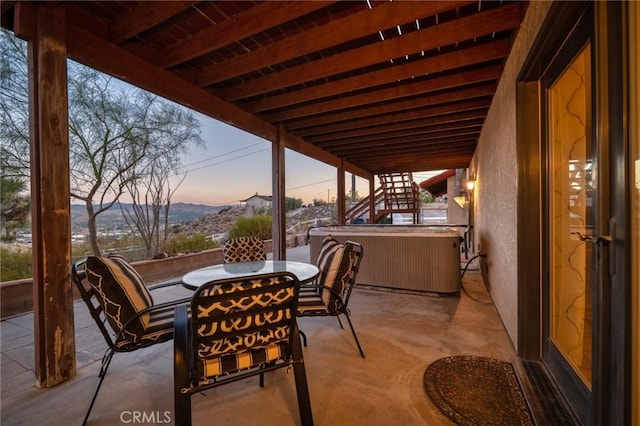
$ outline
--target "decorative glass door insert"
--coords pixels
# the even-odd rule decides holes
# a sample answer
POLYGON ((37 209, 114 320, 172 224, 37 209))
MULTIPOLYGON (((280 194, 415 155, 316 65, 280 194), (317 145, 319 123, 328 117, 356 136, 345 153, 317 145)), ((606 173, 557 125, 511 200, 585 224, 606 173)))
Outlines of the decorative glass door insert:
POLYGON ((564 358, 587 388, 591 390, 592 372, 592 296, 594 273, 593 245, 590 239, 594 231, 594 183, 596 176, 592 138, 591 107, 591 49, 588 43, 548 89, 549 173, 549 213, 550 237, 548 246, 550 265, 550 338, 564 358))

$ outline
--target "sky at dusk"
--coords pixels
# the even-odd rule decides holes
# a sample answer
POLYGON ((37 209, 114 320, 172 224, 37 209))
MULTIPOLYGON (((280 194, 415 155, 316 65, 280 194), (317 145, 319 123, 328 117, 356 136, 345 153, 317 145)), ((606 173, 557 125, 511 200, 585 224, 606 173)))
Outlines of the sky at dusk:
MULTIPOLYGON (((213 205, 233 205, 257 193, 261 195, 271 195, 271 142, 208 117, 198 114, 202 125, 202 136, 205 142, 203 147, 195 147, 182 159, 186 175, 172 198, 172 202, 184 202, 213 205)), ((332 198, 336 196, 337 182, 336 168, 287 149, 285 153, 286 181, 286 196, 302 199, 304 203, 311 203, 315 198, 326 200, 328 195, 332 198)), ((173 177, 174 187, 182 178, 183 174, 173 177)), ((362 191, 368 191, 368 186, 361 182, 362 191)))
MULTIPOLYGON (((194 147, 183 157, 184 174, 174 176, 172 183, 173 190, 184 176, 183 180, 176 190, 171 202, 182 202, 211 205, 235 205, 257 193, 261 195, 271 195, 271 142, 203 115, 196 113, 202 124, 202 136, 205 141, 203 147, 194 147)), ((302 199, 303 203, 311 203, 315 199, 330 201, 336 199, 337 183, 337 172, 335 167, 287 149, 285 153, 285 178, 286 196, 302 199)), ((356 176, 356 191, 359 196, 367 196, 369 191, 368 181, 356 176)), ((438 173, 438 171, 413 173, 414 182, 418 183, 438 173)), ((351 188, 351 174, 347 173, 345 187, 348 193, 351 188)))

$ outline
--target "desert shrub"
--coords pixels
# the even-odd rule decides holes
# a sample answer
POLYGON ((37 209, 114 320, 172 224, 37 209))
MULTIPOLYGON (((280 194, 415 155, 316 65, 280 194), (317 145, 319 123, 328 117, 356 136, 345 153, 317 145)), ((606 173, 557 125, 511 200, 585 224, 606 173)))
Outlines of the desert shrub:
POLYGON ((264 239, 272 239, 272 215, 254 215, 252 216, 238 218, 232 228, 228 232, 229 238, 247 237, 249 236, 258 237, 264 239))
POLYGON ((32 253, 31 249, 11 249, 4 247, 0 247, 0 281, 9 281, 28 278, 32 277, 32 253))
POLYGON ((219 247, 218 243, 207 238, 207 236, 203 233, 198 233, 196 234, 179 234, 171 236, 167 242, 167 251, 172 254, 183 252, 191 252, 219 247))

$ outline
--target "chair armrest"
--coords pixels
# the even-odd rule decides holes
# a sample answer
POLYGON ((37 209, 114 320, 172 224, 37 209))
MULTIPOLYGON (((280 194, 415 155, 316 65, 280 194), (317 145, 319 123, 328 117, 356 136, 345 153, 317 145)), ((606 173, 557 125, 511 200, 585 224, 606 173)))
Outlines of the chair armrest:
POLYGON ((174 391, 176 394, 181 393, 181 388, 189 386, 190 357, 189 354, 189 322, 187 305, 177 305, 175 309, 174 330, 174 391))
POLYGON ((179 280, 176 281, 166 282, 152 285, 148 287, 148 291, 152 291, 156 289, 168 287, 178 285, 183 283, 179 280))
POLYGON ((142 315, 158 310, 163 309, 167 307, 185 305, 191 301, 191 297, 179 299, 158 304, 144 309, 138 312, 127 321, 118 332, 115 337, 114 342, 118 342, 124 332, 131 323, 136 320, 142 315))
POLYGON ((184 304, 187 304, 191 302, 192 298, 191 296, 183 298, 182 298, 157 304, 151 307, 147 308, 140 312, 140 314, 145 313, 149 311, 153 311, 155 309, 163 308, 171 306, 176 306, 184 304))
POLYGON ((329 290, 333 296, 337 299, 338 303, 344 308, 346 308, 346 304, 339 293, 332 288, 333 287, 323 285, 315 284, 302 284, 301 288, 305 287, 306 288, 316 288, 324 290, 329 290))

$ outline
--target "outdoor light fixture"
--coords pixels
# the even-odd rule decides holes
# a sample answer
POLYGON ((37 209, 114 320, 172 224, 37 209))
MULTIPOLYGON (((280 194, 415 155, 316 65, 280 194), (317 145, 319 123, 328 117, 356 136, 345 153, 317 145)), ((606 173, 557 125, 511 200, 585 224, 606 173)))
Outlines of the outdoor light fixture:
POLYGON ((467 180, 465 185, 468 191, 473 191, 473 190, 475 186, 475 180, 471 179, 470 179, 468 180, 467 180))

